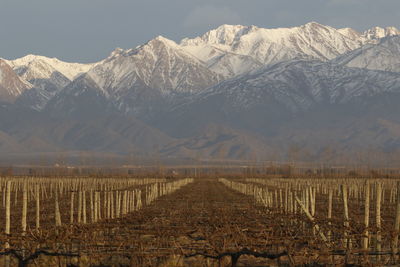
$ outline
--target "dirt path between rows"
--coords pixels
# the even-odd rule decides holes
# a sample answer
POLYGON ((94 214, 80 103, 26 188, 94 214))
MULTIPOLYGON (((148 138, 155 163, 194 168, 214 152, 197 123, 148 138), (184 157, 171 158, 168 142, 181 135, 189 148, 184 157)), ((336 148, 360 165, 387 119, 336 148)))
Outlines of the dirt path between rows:
MULTIPOLYGON (((130 255, 130 262, 144 266, 173 266, 177 265, 192 266, 211 266, 219 261, 205 256, 216 257, 224 253, 236 252, 248 249, 253 251, 266 252, 275 254, 284 252, 284 244, 281 238, 280 227, 275 227, 278 222, 274 215, 255 205, 254 199, 232 190, 216 180, 204 180, 200 179, 170 195, 162 197, 150 205, 119 220, 108 221, 98 225, 104 231, 101 235, 107 246, 100 251, 111 255, 109 261, 115 261, 115 248, 120 244, 119 254, 130 255), (194 254, 202 254, 203 256, 186 257, 194 254)), ((250 257, 241 257, 238 264, 252 266, 261 262, 275 264, 277 260, 257 259, 250 257)), ((229 261, 230 257, 226 257, 222 261, 229 261)))
MULTIPOLYGON (((269 210, 256 204, 253 197, 247 196, 230 189, 215 179, 195 179, 193 183, 189 184, 169 195, 161 197, 149 205, 144 205, 143 208, 118 219, 106 220, 93 224, 66 226, 66 231, 52 238, 56 240, 54 247, 46 249, 80 254, 75 258, 56 258, 51 263, 45 257, 35 262, 37 266, 51 266, 56 263, 61 266, 120 266, 274 266, 287 266, 289 258, 285 253, 290 253, 297 264, 320 262, 320 245, 316 238, 299 236, 299 227, 304 226, 304 221, 295 219, 276 211, 269 210), (267 257, 278 256, 284 254, 276 260, 267 257)), ((42 244, 54 244, 47 241, 42 244)))

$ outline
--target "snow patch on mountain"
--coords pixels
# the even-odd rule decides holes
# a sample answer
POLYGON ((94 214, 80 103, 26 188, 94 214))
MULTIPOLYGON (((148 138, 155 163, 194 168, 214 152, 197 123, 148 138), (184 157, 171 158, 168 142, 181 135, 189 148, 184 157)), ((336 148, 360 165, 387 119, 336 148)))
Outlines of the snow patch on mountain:
POLYGON ((387 37, 382 39, 376 44, 366 45, 360 48, 345 54, 344 54, 333 60, 335 63, 352 67, 395 72, 400 72, 400 36, 395 36, 391 37, 387 37))
POLYGON ((43 56, 33 55, 29 55, 13 60, 8 60, 9 65, 15 70, 24 69, 23 78, 27 80, 43 78, 49 79, 53 73, 57 71, 66 77, 70 80, 74 79, 81 74, 86 72, 97 63, 90 64, 72 63, 62 61, 56 58, 51 58, 43 56))
POLYGON ((360 33, 350 28, 337 29, 314 22, 311 22, 298 27, 270 29, 261 28, 254 26, 230 25, 223 25, 200 36, 192 39, 186 38, 180 42, 180 46, 199 59, 205 62, 209 66, 213 66, 213 70, 222 74, 226 77, 232 77, 255 69, 261 64, 273 64, 282 61, 294 59, 305 59, 330 60, 344 53, 351 51, 369 43, 375 43, 377 38, 399 34, 399 31, 393 27, 384 29, 380 28, 376 28, 369 30, 364 33, 360 33), (243 61, 243 64, 238 64, 237 61, 243 61), (249 56, 253 61, 250 65, 249 56), (240 59, 238 55, 246 56, 240 59))
POLYGON ((229 102, 231 107, 235 107, 241 109, 247 109, 265 105, 274 101, 280 105, 285 106, 293 112, 295 112, 307 110, 316 105, 341 104, 365 97, 369 97, 386 92, 396 92, 400 93, 400 74, 345 67, 330 62, 295 60, 292 61, 282 62, 269 66, 264 67, 232 79, 223 82, 211 88, 192 99, 192 101, 199 101, 199 99, 206 99, 221 95, 229 102))
POLYGON ((388 27, 384 28, 378 27, 374 27, 370 29, 366 31, 365 31, 363 35, 367 38, 371 40, 378 40, 387 37, 393 36, 400 35, 400 30, 394 27, 388 27))
POLYGON ((56 58, 50 58, 42 56, 32 55, 26 55, 28 56, 13 60, 7 60, 8 63, 21 78, 31 83, 34 88, 28 92, 23 93, 19 98, 17 102, 22 105, 30 107, 36 110, 42 110, 49 100, 53 97, 72 81, 80 75, 87 72, 87 71, 98 63, 90 64, 70 63, 61 61, 56 58))

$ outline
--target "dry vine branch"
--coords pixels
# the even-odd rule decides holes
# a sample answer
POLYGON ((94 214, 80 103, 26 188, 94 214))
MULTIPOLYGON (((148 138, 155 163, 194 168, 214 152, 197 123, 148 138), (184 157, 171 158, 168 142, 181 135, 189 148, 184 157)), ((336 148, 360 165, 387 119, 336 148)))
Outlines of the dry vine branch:
POLYGON ((42 255, 49 256, 54 256, 73 257, 79 257, 79 254, 67 253, 51 252, 43 250, 37 250, 32 254, 27 257, 24 257, 20 254, 19 254, 17 250, 12 249, 1 252, 0 251, 0 255, 13 255, 18 261, 18 267, 24 267, 28 266, 29 262, 37 258, 42 255))
POLYGON ((227 256, 231 256, 231 262, 232 262, 231 266, 234 267, 236 266, 238 261, 240 257, 244 255, 257 257, 258 258, 264 258, 274 260, 284 256, 288 256, 288 254, 286 251, 276 254, 265 252, 258 252, 247 249, 242 249, 242 250, 235 252, 226 252, 216 255, 212 255, 204 253, 198 252, 191 254, 186 254, 185 257, 186 258, 198 256, 202 256, 206 258, 210 258, 214 259, 219 260, 227 256))

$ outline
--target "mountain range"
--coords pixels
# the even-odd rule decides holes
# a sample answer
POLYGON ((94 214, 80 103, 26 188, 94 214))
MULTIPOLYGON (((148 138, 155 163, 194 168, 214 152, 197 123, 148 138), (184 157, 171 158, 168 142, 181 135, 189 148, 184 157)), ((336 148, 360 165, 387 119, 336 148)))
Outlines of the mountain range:
POLYGON ((346 162, 369 158, 376 154, 381 158, 394 158, 400 151, 400 46, 400 31, 394 27, 382 28, 376 27, 361 33, 349 28, 338 29, 313 22, 297 27, 272 29, 238 25, 223 25, 200 36, 176 42, 160 36, 132 49, 116 49, 105 59, 91 64, 69 63, 54 58, 32 55, 12 60, 0 59, 0 156, 13 155, 17 156, 84 152, 100 154, 168 159, 243 160, 300 160, 346 162))

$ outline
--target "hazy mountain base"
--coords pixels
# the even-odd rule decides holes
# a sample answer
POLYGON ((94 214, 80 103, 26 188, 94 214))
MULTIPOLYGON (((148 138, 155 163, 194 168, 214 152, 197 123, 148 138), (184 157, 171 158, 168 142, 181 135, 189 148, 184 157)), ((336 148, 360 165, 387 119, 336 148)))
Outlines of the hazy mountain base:
MULTIPOLYGON (((387 94, 355 108, 353 104, 319 107, 296 116, 288 116, 282 121, 274 123, 270 122, 270 130, 267 122, 263 127, 265 131, 252 132, 243 128, 248 128, 248 119, 244 120, 245 124, 240 127, 239 120, 233 123, 218 121, 218 116, 210 117, 195 127, 186 124, 182 132, 171 123, 169 130, 164 132, 137 119, 116 114, 101 114, 95 117, 71 118, 61 120, 29 111, 29 115, 20 110, 2 110, 1 114, 13 114, 19 118, 17 123, 8 121, 2 117, 0 133, 0 155, 3 159, 10 155, 16 160, 21 159, 27 164, 40 157, 43 161, 61 154, 65 158, 75 158, 75 162, 83 155, 92 155, 99 162, 105 162, 104 159, 116 158, 123 164, 125 158, 131 156, 156 160, 174 159, 233 160, 255 161, 266 160, 280 161, 293 160, 328 162, 339 164, 357 162, 381 164, 394 163, 400 153, 400 119, 398 119, 400 94, 387 94), (185 132, 185 127, 192 130, 185 132)), ((189 114, 186 120, 191 120, 189 114)), ((262 115, 258 120, 263 121, 262 115)), ((254 124, 258 121, 254 118, 254 124)))

